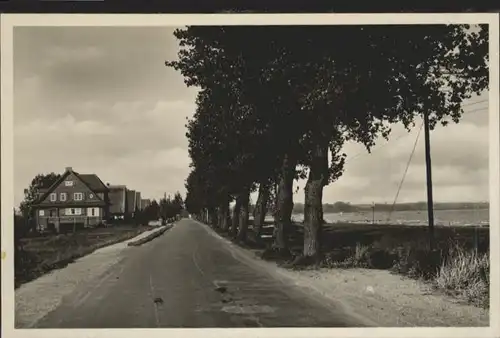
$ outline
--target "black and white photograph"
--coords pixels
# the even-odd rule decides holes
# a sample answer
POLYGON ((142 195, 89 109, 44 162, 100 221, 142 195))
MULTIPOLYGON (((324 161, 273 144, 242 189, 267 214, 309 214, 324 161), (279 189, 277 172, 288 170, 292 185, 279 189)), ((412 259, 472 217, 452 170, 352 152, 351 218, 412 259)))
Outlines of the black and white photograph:
POLYGON ((4 15, 2 19, 2 334, 11 337, 113 336, 165 335, 228 336, 409 336, 417 333, 426 337, 493 337, 499 334, 498 322, 499 92, 499 14, 465 14, 389 14, 292 16, 244 14, 211 15, 4 15))

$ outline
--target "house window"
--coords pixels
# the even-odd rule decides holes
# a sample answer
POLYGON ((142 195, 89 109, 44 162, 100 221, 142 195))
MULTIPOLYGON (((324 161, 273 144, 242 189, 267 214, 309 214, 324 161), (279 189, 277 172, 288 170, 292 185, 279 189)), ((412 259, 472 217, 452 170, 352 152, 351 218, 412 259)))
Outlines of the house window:
POLYGON ((57 194, 55 193, 51 193, 50 196, 50 200, 51 202, 55 202, 57 199, 57 194))
POLYGON ((87 215, 90 216, 96 217, 99 216, 99 208, 88 208, 88 210, 87 215))
POLYGON ((74 200, 77 201, 82 201, 83 199, 83 193, 74 193, 74 200))
POLYGON ((39 210, 39 216, 44 216, 44 210, 39 210))
POLYGON ((66 201, 67 199, 67 194, 65 193, 60 193, 60 200, 62 201, 66 201))
POLYGON ((65 181, 65 186, 70 187, 68 186, 73 186, 73 181, 65 181))
POLYGON ((66 210, 66 215, 81 215, 81 208, 69 208, 67 209, 66 210))

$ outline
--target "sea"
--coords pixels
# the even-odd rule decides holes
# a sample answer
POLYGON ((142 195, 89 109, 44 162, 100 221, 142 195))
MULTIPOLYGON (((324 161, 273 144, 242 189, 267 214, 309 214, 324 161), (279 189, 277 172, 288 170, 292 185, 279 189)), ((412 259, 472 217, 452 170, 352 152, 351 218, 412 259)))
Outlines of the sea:
MULTIPOLYGON (((365 212, 339 213, 325 213, 323 217, 327 223, 367 223, 416 226, 428 224, 428 220, 427 211, 395 211, 390 214, 387 212, 374 212, 369 211, 365 212)), ((435 225, 440 226, 489 226, 489 209, 477 209, 473 210, 434 210, 435 225)), ((293 214, 292 219, 296 222, 303 222, 303 214, 293 214)), ((268 216, 265 221, 272 221, 274 217, 268 216)))

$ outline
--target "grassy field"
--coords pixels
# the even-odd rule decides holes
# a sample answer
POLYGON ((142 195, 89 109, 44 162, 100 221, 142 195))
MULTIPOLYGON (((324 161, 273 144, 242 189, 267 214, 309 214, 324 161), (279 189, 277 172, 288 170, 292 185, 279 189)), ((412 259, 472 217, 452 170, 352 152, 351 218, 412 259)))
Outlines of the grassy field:
MULTIPOLYGON (((489 228, 457 227, 435 227, 436 250, 429 250, 428 228, 423 226, 415 226, 368 224, 337 223, 324 226, 322 240, 322 250, 324 254, 320 267, 344 269, 353 268, 386 269, 413 278, 424 280, 436 289, 464 300, 477 306, 489 307, 489 228)), ((271 260, 290 268, 299 269, 304 267, 289 264, 290 260, 284 261, 282 257, 276 256, 270 248, 272 241, 271 237, 262 238, 258 243, 254 236, 250 234, 248 242, 243 245, 260 253, 263 259, 271 260)), ((291 250, 295 257, 301 254, 303 243, 303 227, 296 224, 290 236, 291 250)), ((265 231, 268 235, 272 233, 272 227, 268 227, 265 231)))
POLYGON ((21 247, 19 252, 15 258, 15 286, 16 288, 25 283, 37 278, 50 271, 64 267, 76 259, 87 255, 100 248, 130 239, 145 231, 152 229, 152 227, 146 226, 120 225, 106 228, 102 228, 86 229, 75 233, 27 238, 21 239, 21 247))

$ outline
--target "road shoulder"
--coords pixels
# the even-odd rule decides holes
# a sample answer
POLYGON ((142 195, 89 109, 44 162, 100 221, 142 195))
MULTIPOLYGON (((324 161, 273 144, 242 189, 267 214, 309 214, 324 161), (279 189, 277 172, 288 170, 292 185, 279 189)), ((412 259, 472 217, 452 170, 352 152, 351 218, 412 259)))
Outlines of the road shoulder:
POLYGON ((224 242, 234 257, 246 263, 255 265, 275 277, 300 287, 316 297, 320 297, 335 304, 340 304, 349 313, 368 322, 373 326, 394 327, 424 326, 467 327, 489 326, 489 311, 459 302, 445 295, 433 292, 428 286, 421 282, 396 275, 384 270, 360 269, 329 269, 294 271, 279 267, 275 263, 264 261, 258 257, 252 250, 240 247, 215 232, 207 225, 197 222, 213 236, 224 242))

